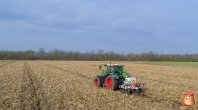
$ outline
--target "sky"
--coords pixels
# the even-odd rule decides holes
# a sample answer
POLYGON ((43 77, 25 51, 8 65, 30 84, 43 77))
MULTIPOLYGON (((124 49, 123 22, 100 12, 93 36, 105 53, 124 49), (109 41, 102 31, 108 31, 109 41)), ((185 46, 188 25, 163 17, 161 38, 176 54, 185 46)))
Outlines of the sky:
POLYGON ((116 53, 138 53, 136 54, 146 53, 151 51, 158 54, 165 54, 166 50, 168 54, 198 54, 198 0, 118 0, 1 0, 0 7, 0 50, 22 51, 29 50, 34 50, 36 51, 43 47, 47 51, 57 49, 66 51, 85 52, 96 52, 101 49, 104 52, 109 52, 113 51, 116 53))

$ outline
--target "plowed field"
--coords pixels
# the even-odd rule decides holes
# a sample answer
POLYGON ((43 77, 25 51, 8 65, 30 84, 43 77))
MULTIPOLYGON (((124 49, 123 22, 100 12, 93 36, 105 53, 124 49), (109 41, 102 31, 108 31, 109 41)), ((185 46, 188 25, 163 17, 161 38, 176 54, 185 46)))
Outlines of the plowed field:
MULTIPOLYGON (((112 62, 126 65, 125 66, 125 70, 133 76, 137 78, 137 82, 145 84, 145 88, 142 94, 133 94, 129 95, 125 94, 121 94, 119 90, 117 91, 113 91, 103 88, 98 88, 94 86, 93 81, 95 77, 101 73, 98 67, 101 64, 105 64, 110 62, 102 61, 0 61, 0 110, 12 109, 27 110, 35 109, 36 110, 74 110, 78 109, 87 110, 179 110, 182 105, 179 101, 181 99, 182 93, 186 92, 191 91, 195 92, 196 99, 198 99, 198 67, 172 66, 165 66, 144 64, 133 62, 112 62)), ((189 110, 193 108, 190 106, 189 110)))

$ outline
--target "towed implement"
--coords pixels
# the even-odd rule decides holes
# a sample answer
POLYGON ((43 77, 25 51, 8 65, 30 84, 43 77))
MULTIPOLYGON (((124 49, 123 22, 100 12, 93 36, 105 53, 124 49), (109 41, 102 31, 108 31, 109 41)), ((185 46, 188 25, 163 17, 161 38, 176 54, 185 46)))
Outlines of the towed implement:
POLYGON ((109 63, 111 64, 103 64, 99 66, 99 69, 101 69, 103 65, 104 66, 106 67, 106 70, 103 70, 101 74, 101 75, 96 76, 96 79, 95 77, 94 82, 95 86, 100 87, 106 87, 108 89, 112 90, 116 90, 120 89, 121 94, 122 93, 126 93, 129 94, 137 91, 138 92, 142 92, 143 86, 142 84, 137 84, 136 82, 136 78, 131 76, 131 75, 124 70, 124 65, 120 64, 113 64, 109 63))

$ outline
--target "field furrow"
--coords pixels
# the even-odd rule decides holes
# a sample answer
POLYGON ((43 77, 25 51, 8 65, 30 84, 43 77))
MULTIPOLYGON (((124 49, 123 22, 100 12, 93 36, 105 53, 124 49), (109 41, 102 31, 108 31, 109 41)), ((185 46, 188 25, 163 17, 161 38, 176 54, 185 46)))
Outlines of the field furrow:
POLYGON ((42 90, 43 88, 41 85, 40 81, 38 81, 38 79, 34 73, 28 65, 27 62, 24 62, 23 73, 21 87, 21 102, 20 100, 21 104, 20 105, 21 109, 32 109, 36 110, 45 109, 50 109, 50 105, 47 98, 46 97, 44 91, 42 90))

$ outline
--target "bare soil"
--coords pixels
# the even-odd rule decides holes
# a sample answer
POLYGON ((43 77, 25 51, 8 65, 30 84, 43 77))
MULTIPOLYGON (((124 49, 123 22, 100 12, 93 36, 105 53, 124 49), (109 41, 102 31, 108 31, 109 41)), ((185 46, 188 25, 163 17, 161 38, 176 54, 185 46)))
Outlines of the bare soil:
MULTIPOLYGON (((77 109, 90 110, 179 110, 182 105, 179 101, 181 98, 182 94, 189 91, 193 91, 195 94, 195 98, 198 99, 198 68, 193 67, 175 66, 152 65, 133 62, 127 62, 117 61, 111 63, 117 63, 125 65, 125 70, 133 76, 137 78, 137 83, 143 83, 145 86, 143 93, 139 94, 133 94, 129 95, 125 94, 121 94, 119 90, 117 91, 112 91, 105 88, 98 88, 94 86, 93 81, 96 76, 101 74, 101 70, 99 70, 99 65, 108 63, 110 62, 104 61, 8 61, 6 62, 0 62, 0 110, 13 109, 28 110, 32 109, 41 110, 73 110, 77 109)), ((188 107, 188 110, 193 110, 193 107, 188 107)))

